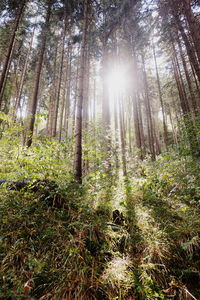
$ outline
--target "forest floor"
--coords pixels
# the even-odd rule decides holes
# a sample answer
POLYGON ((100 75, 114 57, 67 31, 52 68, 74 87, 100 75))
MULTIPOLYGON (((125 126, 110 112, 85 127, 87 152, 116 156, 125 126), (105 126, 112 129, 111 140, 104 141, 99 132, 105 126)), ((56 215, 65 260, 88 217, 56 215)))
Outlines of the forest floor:
POLYGON ((112 210, 119 209, 126 217, 122 225, 113 226, 109 224, 107 234, 110 237, 112 246, 110 250, 113 255, 112 259, 107 264, 102 277, 105 288, 107 299, 200 299, 200 294, 199 271, 197 270, 199 262, 198 258, 199 254, 198 236, 195 235, 200 230, 200 213, 199 209, 193 205, 189 206, 181 201, 172 199, 163 200, 144 198, 144 191, 139 187, 144 184, 145 178, 135 178, 131 184, 126 182, 120 181, 113 196, 111 203, 112 210), (189 238, 193 233, 194 237, 189 238))
POLYGON ((200 300, 200 190, 199 171, 197 163, 190 159, 183 159, 174 154, 159 157, 156 163, 144 162, 136 166, 136 172, 126 180, 119 173, 112 178, 93 178, 81 185, 70 182, 64 174, 65 167, 64 163, 66 159, 49 161, 52 157, 52 144, 48 150, 51 155, 47 156, 43 154, 44 148, 37 148, 35 153, 31 150, 32 159, 26 153, 14 162, 12 154, 2 166, 1 171, 1 178, 6 179, 0 186, 0 214, 1 218, 0 249, 0 300, 34 299, 47 300, 53 299, 78 300, 144 300, 161 299, 200 300), (22 176, 18 170, 19 160, 24 167, 23 171, 34 175, 29 181, 21 184, 22 176))

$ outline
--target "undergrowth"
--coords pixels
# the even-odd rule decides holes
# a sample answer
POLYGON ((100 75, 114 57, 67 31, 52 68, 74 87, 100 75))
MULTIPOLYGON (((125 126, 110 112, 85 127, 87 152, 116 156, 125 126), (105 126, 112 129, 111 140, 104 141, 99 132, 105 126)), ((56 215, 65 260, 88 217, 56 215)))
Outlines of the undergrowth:
POLYGON ((200 292, 199 278, 200 262, 200 186, 199 163, 190 157, 182 157, 175 151, 159 156, 156 162, 145 161, 137 163, 137 170, 132 174, 129 170, 129 177, 125 182, 121 175, 110 175, 100 176, 96 168, 93 176, 86 176, 83 185, 75 184, 72 179, 72 158, 70 154, 70 143, 59 144, 55 141, 36 141, 32 148, 28 150, 18 147, 19 139, 15 133, 7 132, 0 141, 2 149, 1 154, 0 179, 4 180, 0 186, 0 213, 1 219, 0 252, 1 267, 0 272, 0 299, 53 299, 84 300, 97 299, 101 300, 156 299, 198 299, 200 292), (116 208, 125 215, 121 224, 114 224, 111 213, 116 208), (17 181, 26 180, 23 187, 18 188, 17 181))

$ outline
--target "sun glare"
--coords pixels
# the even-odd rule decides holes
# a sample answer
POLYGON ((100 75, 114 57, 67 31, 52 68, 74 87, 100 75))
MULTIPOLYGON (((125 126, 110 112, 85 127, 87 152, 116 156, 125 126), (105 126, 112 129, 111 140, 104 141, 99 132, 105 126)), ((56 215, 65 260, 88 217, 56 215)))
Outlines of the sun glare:
POLYGON ((124 93, 124 92, 127 88, 127 82, 126 73, 124 69, 122 68, 115 68, 115 69, 111 71, 108 75, 108 79, 107 82, 110 96, 112 97, 124 93))

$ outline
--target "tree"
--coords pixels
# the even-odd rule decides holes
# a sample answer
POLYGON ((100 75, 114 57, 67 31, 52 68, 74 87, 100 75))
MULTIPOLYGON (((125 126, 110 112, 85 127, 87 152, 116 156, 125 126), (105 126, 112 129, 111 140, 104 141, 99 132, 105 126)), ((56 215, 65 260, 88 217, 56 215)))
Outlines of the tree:
POLYGON ((83 25, 82 44, 81 48, 80 67, 79 87, 78 92, 77 110, 76 121, 76 135, 75 133, 76 138, 75 147, 74 168, 74 175, 75 181, 79 182, 77 183, 82 183, 82 136, 83 114, 83 109, 85 82, 85 73, 87 58, 87 44, 88 42, 87 35, 89 24, 89 18, 90 0, 84 0, 84 4, 83 25))
POLYGON ((11 34, 11 38, 9 43, 8 48, 6 55, 5 61, 4 62, 0 80, 0 110, 1 108, 3 99, 3 95, 6 83, 7 77, 13 53, 15 42, 16 37, 20 22, 21 19, 26 5, 26 0, 21 0, 23 1, 18 1, 16 2, 14 12, 16 12, 16 14, 13 29, 11 34))
POLYGON ((26 146, 29 147, 31 146, 32 142, 33 133, 35 121, 37 107, 38 101, 38 97, 39 87, 42 69, 43 61, 45 50, 47 37, 49 29, 51 12, 52 7, 53 3, 53 0, 48 0, 47 5, 45 21, 41 34, 41 42, 39 46, 39 56, 38 63, 36 69, 35 85, 34 88, 33 97, 30 110, 30 121, 27 129, 28 131, 26 141, 26 146))

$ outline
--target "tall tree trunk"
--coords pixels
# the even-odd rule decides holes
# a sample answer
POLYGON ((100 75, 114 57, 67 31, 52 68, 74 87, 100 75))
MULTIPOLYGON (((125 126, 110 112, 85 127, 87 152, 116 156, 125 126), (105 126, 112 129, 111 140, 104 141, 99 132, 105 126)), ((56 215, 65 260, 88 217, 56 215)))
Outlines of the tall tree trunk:
POLYGON ((133 105, 134 121, 135 135, 136 145, 137 147, 140 151, 140 158, 142 161, 143 157, 142 144, 141 134, 139 118, 138 107, 138 101, 137 94, 134 94, 133 101, 133 105))
POLYGON ((126 148, 125 131, 124 120, 123 116, 123 112, 122 99, 120 99, 118 100, 119 110, 119 115, 120 131, 121 145, 122 163, 123 175, 126 179, 127 176, 127 172, 126 159, 126 148))
MULTIPOLYGON (((88 44, 88 49, 86 50, 87 54, 86 61, 86 67, 85 74, 86 72, 85 79, 85 84, 84 99, 85 101, 83 105, 83 119, 84 137, 84 144, 85 144, 83 168, 84 168, 84 174, 87 175, 89 171, 89 163, 88 148, 87 143, 88 145, 88 135, 89 117, 89 110, 90 106, 89 99, 89 95, 90 89, 89 91, 90 83, 90 54, 89 56, 90 51, 90 47, 88 44)), ((88 35, 87 40, 89 37, 89 28, 88 31, 88 35)))
POLYGON ((39 88, 41 75, 42 69, 43 61, 46 45, 47 35, 49 30, 50 16, 51 14, 52 0, 49 0, 48 3, 47 11, 45 21, 44 27, 42 31, 42 38, 39 56, 38 60, 38 64, 36 70, 36 77, 34 90, 30 113, 31 113, 31 117, 30 122, 28 128, 28 132, 26 140, 26 147, 30 147, 32 143, 33 133, 35 121, 37 107, 38 99, 39 88))
POLYGON ((14 46, 17 32, 21 18, 23 14, 24 9, 26 4, 26 0, 22 0, 20 7, 15 20, 13 31, 8 49, 6 56, 5 62, 4 62, 0 80, 0 110, 2 103, 4 90, 6 82, 7 76, 7 75, 9 68, 13 51, 14 46))
POLYGON ((184 88, 181 81, 179 76, 180 74, 178 69, 177 66, 176 62, 177 62, 174 58, 172 62, 173 66, 174 75, 176 82, 179 95, 180 102, 182 110, 184 114, 188 114, 189 112, 189 110, 186 99, 185 98, 185 93, 184 88))
POLYGON ((173 119, 172 116, 172 114, 171 109, 169 104, 168 106, 169 116, 172 129, 173 139, 175 144, 178 144, 177 132, 176 132, 173 119))
POLYGON ((109 95, 107 79, 108 63, 108 49, 106 37, 103 41, 103 45, 102 64, 103 87, 102 104, 102 114, 103 126, 105 137, 105 142, 104 151, 106 163, 106 173, 109 175, 111 171, 111 161, 110 157, 111 149, 111 145, 110 126, 111 121, 110 118, 110 108, 109 95))
POLYGON ((184 82, 183 80, 181 71, 179 61, 177 55, 177 54, 174 43, 172 40, 173 56, 173 62, 175 66, 176 71, 178 74, 177 73, 177 78, 179 82, 179 84, 181 91, 182 96, 181 98, 182 104, 181 104, 184 108, 184 113, 190 113, 191 110, 189 104, 185 88, 184 82))
POLYGON ((119 162, 118 151, 119 153, 119 127, 118 125, 119 121, 118 123, 119 109, 120 109, 118 104, 119 103, 116 103, 114 111, 114 118, 115 134, 115 159, 116 169, 118 169, 120 165, 119 162))
POLYGON ((199 62, 200 64, 200 26, 193 13, 191 6, 191 0, 182 0, 182 4, 183 10, 187 20, 194 45, 199 62))
POLYGON ((62 139, 63 127, 63 117, 65 116, 64 111, 65 113, 66 103, 66 96, 68 92, 68 82, 70 78, 71 74, 71 70, 69 70, 69 66, 71 58, 71 50, 70 52, 71 47, 68 47, 66 63, 66 68, 64 77, 63 82, 64 80, 64 87, 62 99, 61 108, 60 120, 59 127, 59 141, 60 143, 62 139))
POLYGON ((188 136, 188 140, 190 145, 191 153, 194 157, 200 157, 200 152, 198 140, 193 122, 190 115, 188 115, 188 108, 186 104, 185 97, 184 86, 183 86, 179 76, 180 75, 177 68, 176 61, 172 61, 173 65, 174 74, 177 86, 178 89, 180 102, 183 114, 183 117, 188 136))
POLYGON ((198 61, 196 55, 193 45, 190 42, 187 35, 186 34, 179 16, 173 9, 174 15, 174 17, 179 31, 180 31, 183 41, 184 41, 188 56, 193 66, 199 81, 200 83, 200 66, 198 61))
POLYGON ((56 97, 55 102, 55 109, 54 113, 55 115, 53 124, 52 135, 54 137, 56 137, 57 133, 57 132, 58 114, 60 101, 60 97, 61 87, 62 79, 63 67, 64 55, 65 45, 65 41, 67 26, 67 19, 65 16, 64 27, 62 39, 61 50, 61 56, 59 69, 58 80, 58 84, 56 97))
POLYGON ((139 126, 140 130, 141 144, 141 159, 143 160, 146 154, 146 150, 145 139, 143 123, 143 116, 142 112, 141 101, 138 94, 137 95, 137 100, 138 114, 139 126))
POLYGON ((52 137, 53 127, 54 119, 55 113, 54 115, 55 107, 55 99, 57 91, 57 82, 56 78, 57 72, 57 52, 58 54, 57 38, 55 44, 54 60, 53 67, 54 72, 53 73, 53 77, 50 89, 49 109, 49 111, 47 123, 47 135, 50 137, 52 137))
POLYGON ((196 111, 197 107, 195 94, 193 90, 192 83, 187 66, 187 63, 186 63, 182 47, 179 37, 177 36, 178 45, 181 58, 185 74, 189 90, 191 98, 191 105, 192 107, 194 112, 196 111))
POLYGON ((149 146, 151 154, 152 161, 154 161, 156 160, 156 156, 154 142, 153 125, 152 115, 150 102, 149 93, 149 89, 148 84, 146 71, 145 66, 144 57, 142 57, 143 69, 144 84, 145 96, 146 113, 147 119, 148 137, 149 142, 149 146))
MULTIPOLYGON (((78 86, 79 70, 80 72, 79 68, 79 64, 77 64, 76 77, 76 81, 75 79, 76 84, 75 89, 75 93, 73 107, 72 115, 73 113, 72 119, 73 117, 72 124, 72 132, 74 135, 76 123, 76 112, 77 106, 78 90, 78 86)), ((63 127, 66 128, 66 126, 63 127)))
POLYGON ((87 50, 87 45, 88 43, 87 38, 87 34, 89 22, 89 0, 84 0, 84 11, 83 30, 83 34, 81 50, 80 72, 79 87, 79 91, 77 105, 76 126, 76 136, 75 147, 74 168, 74 177, 76 181, 77 182, 81 184, 82 182, 82 119, 83 115, 82 115, 84 96, 85 70, 86 66, 87 50))
POLYGON ((194 69, 193 65, 192 65, 190 61, 190 64, 191 68, 194 81, 196 87, 196 91, 198 96, 196 98, 197 107, 200 107, 200 82, 198 82, 197 76, 194 69))
POLYGON ((30 59, 30 55, 32 50, 32 46, 35 32, 35 28, 34 28, 31 39, 28 51, 27 53, 25 62, 21 78, 20 83, 20 84, 16 98, 15 104, 14 107, 14 111, 13 118, 16 119, 18 109, 20 108, 21 104, 21 100, 24 84, 27 70, 29 61, 30 59))
MULTIPOLYGON (((72 67, 72 47, 70 44, 69 48, 69 52, 68 69, 67 86, 66 84, 67 91, 65 101, 65 106, 64 123, 64 127, 63 125, 65 132, 65 138, 67 138, 69 133, 69 119, 70 115, 71 97, 70 99, 71 91, 71 81, 72 73, 71 75, 72 67)), ((77 86, 78 84, 78 76, 77 74, 76 81, 77 86)), ((73 131, 73 125, 72 127, 72 133, 73 131)))
POLYGON ((163 128, 164 138, 164 142, 167 149, 168 143, 168 132, 167 128, 165 112, 164 107, 163 97, 161 87, 160 78, 158 70, 158 66, 156 56, 154 42, 152 45, 153 50, 153 54, 155 66, 156 72, 157 81, 159 96, 159 98, 161 106, 162 114, 163 128))

